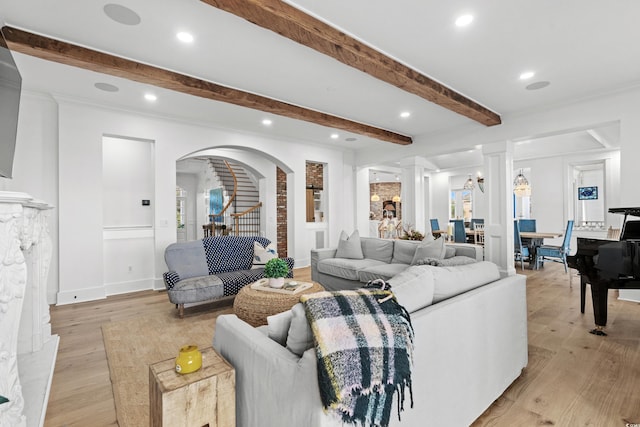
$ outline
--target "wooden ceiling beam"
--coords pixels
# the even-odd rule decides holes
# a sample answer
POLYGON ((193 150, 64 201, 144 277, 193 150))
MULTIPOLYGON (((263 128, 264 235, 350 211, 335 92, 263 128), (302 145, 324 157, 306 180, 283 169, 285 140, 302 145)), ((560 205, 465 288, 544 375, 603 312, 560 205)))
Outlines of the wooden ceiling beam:
POLYGON ((28 32, 5 25, 1 30, 11 50, 43 59, 114 76, 191 95, 236 105, 325 126, 401 145, 407 145, 412 143, 411 137, 328 114, 236 89, 227 87, 185 75, 119 57, 28 32))
POLYGON ((488 126, 500 124, 501 120, 499 115, 457 92, 416 71, 351 37, 325 23, 280 0, 200 0, 210 5, 233 14, 259 26, 272 31, 333 58, 345 64, 429 101, 488 126))

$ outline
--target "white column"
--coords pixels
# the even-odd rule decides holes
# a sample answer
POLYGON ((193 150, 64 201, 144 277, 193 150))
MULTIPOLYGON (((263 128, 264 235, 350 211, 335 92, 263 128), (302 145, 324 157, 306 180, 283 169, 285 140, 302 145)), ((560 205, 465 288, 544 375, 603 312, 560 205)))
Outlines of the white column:
POLYGON ((401 195, 402 223, 404 229, 410 225, 415 229, 424 233, 430 228, 426 226, 425 197, 425 183, 424 176, 426 167, 430 166, 427 160, 421 157, 412 157, 401 162, 402 171, 401 190, 401 195))
POLYGON ((483 148, 485 171, 485 193, 488 197, 487 215, 485 221, 485 259, 497 264, 502 275, 510 276, 516 274, 514 266, 513 203, 513 190, 512 186, 513 176, 513 144, 509 141, 485 144, 483 148))

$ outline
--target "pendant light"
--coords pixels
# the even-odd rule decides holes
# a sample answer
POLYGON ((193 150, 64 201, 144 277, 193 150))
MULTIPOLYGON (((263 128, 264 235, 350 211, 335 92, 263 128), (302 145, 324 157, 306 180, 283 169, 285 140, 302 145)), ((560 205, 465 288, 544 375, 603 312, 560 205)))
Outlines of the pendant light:
POLYGON ((531 188, 528 181, 524 175, 522 169, 521 169, 519 174, 515 178, 513 183, 514 187, 514 194, 519 197, 531 196, 531 188))
POLYGON ((374 193, 370 198, 370 199, 372 202, 376 202, 380 201, 380 197, 377 193, 376 188, 377 190, 377 183, 378 179, 377 177, 377 173, 374 172, 375 179, 376 183, 373 184, 374 189, 374 193))
POLYGON ((468 178, 466 181, 463 186, 463 189, 469 190, 473 190, 475 186, 472 178, 470 174, 468 178))

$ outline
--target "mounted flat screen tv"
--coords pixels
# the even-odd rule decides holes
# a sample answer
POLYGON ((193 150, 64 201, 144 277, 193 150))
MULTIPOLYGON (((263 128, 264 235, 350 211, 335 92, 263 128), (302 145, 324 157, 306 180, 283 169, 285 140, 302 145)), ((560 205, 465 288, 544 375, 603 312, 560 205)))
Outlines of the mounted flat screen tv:
POLYGON ((578 199, 581 200, 597 200, 598 198, 598 187, 596 186, 591 186, 589 187, 579 187, 578 190, 578 199))
POLYGON ((18 120, 18 116, 21 92, 22 79, 15 62, 0 30, 0 177, 12 178, 13 170, 13 165, 16 143, 18 120))

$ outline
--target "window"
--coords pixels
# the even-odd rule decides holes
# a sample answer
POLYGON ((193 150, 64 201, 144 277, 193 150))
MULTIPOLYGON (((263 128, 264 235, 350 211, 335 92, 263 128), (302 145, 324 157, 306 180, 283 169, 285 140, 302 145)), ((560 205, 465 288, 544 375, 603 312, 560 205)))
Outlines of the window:
POLYGON ((176 225, 178 230, 185 228, 186 222, 186 212, 187 192, 179 186, 176 189, 176 225))
POLYGON ((466 189, 458 189, 456 190, 452 190, 450 194, 450 219, 462 219, 466 222, 470 221, 472 217, 473 207, 473 191, 466 189))

